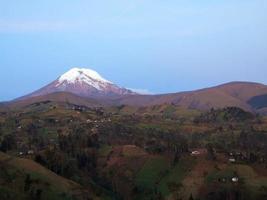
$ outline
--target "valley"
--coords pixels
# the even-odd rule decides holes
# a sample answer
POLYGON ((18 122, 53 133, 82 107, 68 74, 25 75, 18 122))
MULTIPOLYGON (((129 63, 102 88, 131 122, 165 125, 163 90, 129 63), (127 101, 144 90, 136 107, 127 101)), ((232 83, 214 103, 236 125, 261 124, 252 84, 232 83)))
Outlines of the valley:
MULTIPOLYGON (((235 107, 205 111, 192 110, 173 105, 150 106, 141 108, 132 106, 91 107, 81 106, 64 102, 47 101, 36 103, 2 112, 0 116, 1 149, 5 154, 1 153, 1 166, 4 171, 9 169, 10 164, 16 172, 7 172, 0 177, 2 183, 0 195, 2 199, 8 199, 17 192, 25 194, 20 199, 27 199, 28 195, 37 195, 37 199, 46 199, 49 191, 42 181, 64 187, 74 187, 67 190, 55 189, 67 199, 204 199, 264 199, 267 194, 267 160, 267 134, 267 119, 263 116, 256 115, 235 107), (9 179, 22 190, 18 190, 13 186, 8 189, 2 186, 10 184, 9 179), (23 189, 27 181, 27 177, 34 180, 27 190, 23 189), (21 173, 19 177, 11 173, 21 173), (57 179, 64 182, 56 184, 57 179), (239 180, 233 183, 235 177, 239 180), (45 181, 41 174, 45 174, 45 181), (73 186, 67 186, 68 182, 73 186), (35 172, 39 174, 36 178, 35 172)), ((53 194, 54 198, 60 198, 53 194)))

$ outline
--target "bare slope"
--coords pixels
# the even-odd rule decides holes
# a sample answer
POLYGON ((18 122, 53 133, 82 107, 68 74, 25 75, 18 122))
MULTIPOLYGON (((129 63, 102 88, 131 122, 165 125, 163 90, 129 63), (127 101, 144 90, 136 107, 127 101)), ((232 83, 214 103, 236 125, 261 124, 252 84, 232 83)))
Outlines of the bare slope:
POLYGON ((233 82, 213 87, 194 91, 160 95, 139 95, 123 97, 117 100, 119 104, 142 106, 155 105, 166 103, 170 103, 188 108, 204 110, 212 108, 220 108, 228 106, 233 106, 242 108, 248 110, 252 110, 251 106, 246 102, 251 98, 258 95, 267 93, 267 86, 262 84, 257 83, 243 82, 233 82))

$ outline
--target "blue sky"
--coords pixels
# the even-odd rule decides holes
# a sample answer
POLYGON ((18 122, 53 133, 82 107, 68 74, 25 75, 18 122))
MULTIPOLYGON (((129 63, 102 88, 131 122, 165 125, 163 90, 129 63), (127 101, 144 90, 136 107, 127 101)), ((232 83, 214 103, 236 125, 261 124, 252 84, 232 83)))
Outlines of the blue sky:
POLYGON ((0 1, 0 101, 9 100, 33 91, 47 84, 72 67, 86 67, 94 69, 107 79, 124 87, 142 89, 155 93, 175 92, 200 88, 237 80, 261 82, 267 84, 267 0, 261 0, 163 0, 105 0, 92 1, 88 0, 49 0, 43 1, 29 0, 25 1, 17 0, 0 1))

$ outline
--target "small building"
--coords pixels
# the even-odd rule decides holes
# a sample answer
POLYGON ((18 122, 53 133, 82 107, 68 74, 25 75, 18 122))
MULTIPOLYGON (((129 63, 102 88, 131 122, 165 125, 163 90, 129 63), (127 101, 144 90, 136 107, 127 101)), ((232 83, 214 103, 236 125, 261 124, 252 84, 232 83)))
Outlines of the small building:
POLYGON ((192 150, 191 155, 200 155, 200 152, 198 151, 193 151, 192 150))
POLYGON ((238 177, 233 177, 232 180, 232 182, 237 183, 239 181, 238 177))
POLYGON ((27 154, 29 155, 33 155, 34 153, 34 151, 32 150, 28 150, 27 154))
POLYGON ((236 161, 236 159, 234 158, 229 158, 229 162, 231 163, 235 163, 236 161))

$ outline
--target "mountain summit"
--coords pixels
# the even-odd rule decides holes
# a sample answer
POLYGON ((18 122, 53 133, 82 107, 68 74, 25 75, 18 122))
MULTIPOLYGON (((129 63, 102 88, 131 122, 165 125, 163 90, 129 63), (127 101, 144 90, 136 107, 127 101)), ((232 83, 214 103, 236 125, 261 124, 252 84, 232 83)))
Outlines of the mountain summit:
POLYGON ((71 85, 75 85, 79 84, 81 85, 86 84, 84 85, 90 86, 96 89, 97 90, 101 90, 101 91, 105 90, 106 86, 112 84, 114 84, 113 83, 107 80, 102 77, 95 71, 90 69, 80 68, 73 68, 61 76, 60 76, 58 80, 58 84, 55 86, 63 88, 66 86, 71 85))
POLYGON ((62 75, 57 79, 51 83, 44 87, 22 98, 34 97, 37 96, 41 96, 57 92, 67 92, 75 94, 79 96, 86 97, 118 97, 128 95, 136 94, 136 93, 126 88, 120 87, 109 81, 105 79, 99 74, 95 71, 91 69, 81 68, 72 68, 67 72, 62 75))

